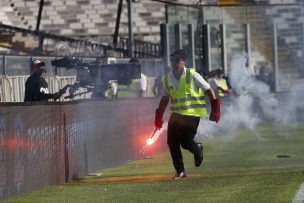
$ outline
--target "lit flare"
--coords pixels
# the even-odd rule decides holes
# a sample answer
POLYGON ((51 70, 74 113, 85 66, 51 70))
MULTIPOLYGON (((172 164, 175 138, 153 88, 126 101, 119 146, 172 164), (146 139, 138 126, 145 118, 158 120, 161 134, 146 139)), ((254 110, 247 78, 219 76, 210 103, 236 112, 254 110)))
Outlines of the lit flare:
POLYGON ((155 142, 158 137, 160 133, 156 133, 158 129, 156 127, 154 130, 147 141, 147 145, 151 145, 155 142), (156 136, 154 135, 159 134, 156 136))
POLYGON ((152 145, 154 143, 153 139, 149 138, 147 141, 147 145, 152 145))

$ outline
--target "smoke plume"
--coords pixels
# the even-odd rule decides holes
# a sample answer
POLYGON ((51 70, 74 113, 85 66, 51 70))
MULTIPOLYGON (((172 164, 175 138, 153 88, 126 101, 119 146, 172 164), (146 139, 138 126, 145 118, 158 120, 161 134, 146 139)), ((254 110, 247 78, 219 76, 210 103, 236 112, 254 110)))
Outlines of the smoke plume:
POLYGON ((201 120, 196 139, 199 141, 205 138, 211 138, 215 136, 219 136, 234 137, 239 129, 244 128, 249 129, 258 137, 256 130, 259 124, 268 123, 273 123, 280 127, 283 124, 289 124, 303 120, 304 104, 304 85, 303 81, 289 92, 282 94, 277 94, 271 93, 268 85, 254 77, 251 72, 246 66, 246 55, 237 55, 232 59, 231 64, 230 80, 235 96, 231 96, 230 98, 226 98, 221 101, 221 118, 219 122, 215 123, 208 120, 201 120))

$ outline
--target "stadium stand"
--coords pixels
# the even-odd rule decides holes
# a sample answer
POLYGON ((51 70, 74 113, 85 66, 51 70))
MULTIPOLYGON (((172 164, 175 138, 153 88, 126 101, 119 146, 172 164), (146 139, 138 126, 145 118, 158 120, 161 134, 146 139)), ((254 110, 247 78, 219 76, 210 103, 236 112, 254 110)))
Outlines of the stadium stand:
MULTIPOLYGON (((89 37, 99 41, 109 41, 114 32, 117 13, 118 0, 111 1, 101 0, 55 0, 51 1, 45 1, 41 22, 41 30, 50 33, 66 36, 80 38, 85 38, 89 37)), ((159 41, 159 25, 161 22, 165 22, 165 9, 164 4, 150 1, 140 1, 133 4, 134 33, 136 33, 136 39, 139 39, 149 41, 159 41)), ((36 27, 36 18, 39 6, 39 2, 30 0, 23 1, 19 0, 1 0, 1 13, 8 18, 6 19, 2 19, 2 23, 16 26, 17 27, 32 29, 36 27), (14 21, 10 22, 12 18, 14 21)), ((128 32, 127 19, 127 6, 124 0, 121 17, 120 34, 126 37, 128 32)))
MULTIPOLYGON (((41 22, 39 30, 45 33, 68 37, 74 39, 78 39, 103 46, 111 46, 114 32, 116 19, 117 15, 118 1, 94 0, 66 0, 64 1, 58 0, 52 1, 44 1, 44 5, 42 15, 41 22)), ((144 55, 138 49, 136 53, 138 57, 158 56, 150 52, 160 52, 158 45, 160 42, 160 28, 159 24, 166 22, 165 13, 165 7, 163 3, 148 1, 143 2, 134 2, 132 10, 133 18, 133 30, 136 48, 149 53, 144 55)), ((3 24, 25 29, 32 31, 35 29, 37 18, 39 5, 39 1, 25 0, 2 0, 0 3, 0 12, 1 16, 0 21, 3 24)), ((127 48, 128 22, 127 13, 127 4, 124 0, 119 29, 119 38, 117 50, 120 50, 124 56, 127 48)), ((25 52, 38 46, 39 40, 36 36, 24 36, 29 32, 18 35, 14 35, 13 39, 13 43, 19 43, 19 49, 25 52)), ((44 38, 43 45, 49 49, 48 54, 62 54, 55 52, 60 52, 59 47, 68 46, 63 42, 59 42, 53 39, 46 40, 44 38)), ((92 49, 81 42, 73 44, 72 48, 80 50, 85 49, 92 49)), ((91 51, 84 50, 79 54, 89 53, 92 55, 91 51)))

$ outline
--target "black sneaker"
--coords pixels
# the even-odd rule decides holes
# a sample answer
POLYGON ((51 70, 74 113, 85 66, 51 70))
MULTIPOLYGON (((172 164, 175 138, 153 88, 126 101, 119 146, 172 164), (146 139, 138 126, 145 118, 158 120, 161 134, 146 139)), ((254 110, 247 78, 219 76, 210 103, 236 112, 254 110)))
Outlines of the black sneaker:
POLYGON ((203 145, 200 143, 198 143, 199 153, 194 155, 195 166, 198 167, 200 166, 203 160, 203 145))
POLYGON ((176 175, 171 179, 176 179, 174 180, 184 178, 186 177, 186 173, 184 172, 180 172, 182 173, 176 173, 176 175))

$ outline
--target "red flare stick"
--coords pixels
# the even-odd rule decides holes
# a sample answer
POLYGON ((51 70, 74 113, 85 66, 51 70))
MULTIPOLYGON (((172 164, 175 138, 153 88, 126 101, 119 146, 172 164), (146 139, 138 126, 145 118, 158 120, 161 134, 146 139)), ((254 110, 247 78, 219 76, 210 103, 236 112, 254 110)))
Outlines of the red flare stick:
POLYGON ((159 129, 155 128, 153 132, 150 136, 149 139, 152 139, 157 131, 159 129))
POLYGON ((154 142, 153 138, 156 133, 157 129, 156 127, 153 132, 150 136, 148 140, 147 141, 147 145, 152 145, 154 142))

